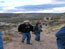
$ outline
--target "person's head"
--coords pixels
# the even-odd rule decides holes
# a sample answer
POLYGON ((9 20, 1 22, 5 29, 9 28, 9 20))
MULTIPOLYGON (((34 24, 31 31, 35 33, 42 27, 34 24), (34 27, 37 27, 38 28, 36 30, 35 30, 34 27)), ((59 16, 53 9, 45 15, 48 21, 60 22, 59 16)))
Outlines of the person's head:
POLYGON ((24 22, 26 25, 30 24, 30 21, 29 20, 25 20, 24 22))
POLYGON ((37 26, 41 26, 39 25, 42 23, 38 22, 36 24, 37 26))

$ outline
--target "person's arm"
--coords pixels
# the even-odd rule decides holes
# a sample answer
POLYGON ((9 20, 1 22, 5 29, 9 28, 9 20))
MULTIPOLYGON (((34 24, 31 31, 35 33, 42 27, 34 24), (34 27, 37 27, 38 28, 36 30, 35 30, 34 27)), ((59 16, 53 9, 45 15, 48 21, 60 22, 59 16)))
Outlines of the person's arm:
POLYGON ((31 29, 33 35, 34 33, 34 28, 31 24, 31 29))
POLYGON ((34 32, 34 29, 32 25, 31 27, 31 31, 34 32))
POLYGON ((58 31, 55 36, 58 38, 59 38, 61 34, 60 35, 60 31, 58 31))
POLYGON ((0 49, 4 49, 3 46, 2 34, 0 31, 0 49))
POLYGON ((58 38, 64 35, 65 35, 65 27, 62 27, 56 34, 57 39, 58 38))
POLYGON ((21 35, 22 31, 22 25, 19 25, 18 30, 18 31, 21 35))
POLYGON ((18 30, 18 32, 21 32, 21 25, 19 25, 18 30))
POLYGON ((40 25, 40 28, 42 28, 42 25, 40 25))

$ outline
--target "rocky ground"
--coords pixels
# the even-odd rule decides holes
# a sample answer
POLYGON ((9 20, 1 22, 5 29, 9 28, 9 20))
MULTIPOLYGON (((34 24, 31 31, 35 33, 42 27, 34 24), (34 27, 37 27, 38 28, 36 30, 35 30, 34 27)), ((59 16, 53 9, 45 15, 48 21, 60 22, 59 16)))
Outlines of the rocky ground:
MULTIPOLYGON (((54 35, 56 34, 50 34, 52 33, 49 34, 45 32, 42 32, 41 35, 41 40, 42 41, 38 42, 34 40, 34 35, 32 35, 32 37, 31 41, 32 45, 27 45, 26 43, 22 44, 24 43, 21 43, 21 35, 16 36, 18 37, 13 37, 13 40, 10 42, 6 44, 4 44, 4 49, 57 49, 56 39, 54 35)), ((25 42, 26 42, 26 41, 25 40, 25 42)))

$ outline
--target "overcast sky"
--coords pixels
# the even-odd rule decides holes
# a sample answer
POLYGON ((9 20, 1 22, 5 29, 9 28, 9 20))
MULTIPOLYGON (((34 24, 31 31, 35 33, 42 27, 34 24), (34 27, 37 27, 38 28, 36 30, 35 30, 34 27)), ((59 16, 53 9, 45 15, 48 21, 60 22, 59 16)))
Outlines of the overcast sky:
POLYGON ((65 0, 0 0, 0 13, 64 13, 65 11, 65 0))

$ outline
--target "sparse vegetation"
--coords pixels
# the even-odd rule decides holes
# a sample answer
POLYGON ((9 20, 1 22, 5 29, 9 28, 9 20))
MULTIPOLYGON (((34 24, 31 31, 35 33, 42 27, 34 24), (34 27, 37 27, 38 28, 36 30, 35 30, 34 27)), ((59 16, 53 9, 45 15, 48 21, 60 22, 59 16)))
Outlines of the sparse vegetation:
POLYGON ((22 14, 20 13, 20 14, 11 14, 9 13, 9 14, 5 14, 5 13, 4 14, 0 14, 0 22, 3 22, 5 23, 4 25, 1 26, 0 24, 0 30, 5 33, 3 34, 3 39, 4 41, 11 41, 11 43, 7 43, 7 47, 4 45, 5 46, 5 49, 9 49, 10 48, 10 49, 14 49, 14 48, 17 49, 20 48, 23 49, 24 46, 24 49, 28 48, 27 49, 39 49, 39 47, 42 49, 44 48, 44 49, 57 49, 57 47, 56 47, 56 41, 55 40, 56 38, 55 37, 55 33, 62 27, 65 25, 65 13, 62 13, 62 14, 57 14, 55 13, 54 15, 53 13, 49 13, 49 14, 48 13, 46 14, 44 13, 44 14, 43 13, 22 13, 22 14), (34 39, 34 36, 32 35, 32 40, 31 40, 33 43, 32 43, 33 45, 30 47, 28 45, 25 45, 25 44, 22 45, 21 43, 21 37, 20 34, 18 33, 18 31, 17 31, 17 26, 22 23, 24 20, 27 20, 27 19, 33 22, 32 23, 34 26, 37 21, 40 21, 43 25, 46 25, 46 28, 43 28, 43 32, 41 33, 41 42, 37 42, 33 40, 34 39), (48 17, 51 17, 52 18, 52 21, 51 20, 48 20, 46 21, 44 20, 44 17, 47 17, 48 18, 48 17), (5 24, 9 24, 9 25, 5 25, 5 24), (12 37, 14 37, 12 38, 12 37), (16 40, 14 41, 14 40, 16 40), (10 24, 9 23, 10 23, 10 24), (12 47, 12 48, 11 48, 12 47), (33 48, 32 48, 33 47, 33 48), (54 47, 54 48, 53 48, 54 47))
POLYGON ((12 38, 10 36, 6 35, 3 36, 3 41, 12 41, 12 38))

